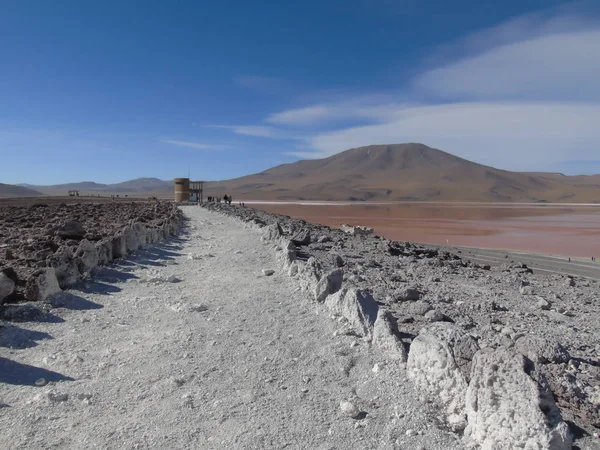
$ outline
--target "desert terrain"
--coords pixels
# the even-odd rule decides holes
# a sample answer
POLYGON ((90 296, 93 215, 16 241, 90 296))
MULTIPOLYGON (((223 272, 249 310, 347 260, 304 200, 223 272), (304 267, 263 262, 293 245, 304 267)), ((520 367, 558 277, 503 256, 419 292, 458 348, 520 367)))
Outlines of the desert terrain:
POLYGON ((512 257, 492 264, 477 263, 445 249, 358 235, 246 207, 209 204, 182 207, 184 217, 167 208, 156 211, 134 204, 76 206, 109 210, 129 206, 134 217, 155 214, 145 223, 133 218, 122 232, 113 228, 94 246, 83 245, 84 234, 73 254, 47 270, 80 275, 71 282, 48 291, 50 274, 46 273, 39 298, 25 302, 10 296, 0 307, 0 426, 3 430, 0 445, 12 448, 125 448, 364 448, 545 448, 550 449, 599 448, 600 413, 598 360, 600 312, 595 301, 597 281, 583 277, 538 272, 512 257), (103 241, 124 249, 124 255, 108 254, 103 241), (160 233, 152 220, 169 221, 160 233))

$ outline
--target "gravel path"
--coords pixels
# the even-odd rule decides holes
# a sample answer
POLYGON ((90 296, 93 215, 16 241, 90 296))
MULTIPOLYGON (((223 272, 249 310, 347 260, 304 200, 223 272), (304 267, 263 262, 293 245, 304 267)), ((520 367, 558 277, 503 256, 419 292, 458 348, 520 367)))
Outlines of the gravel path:
POLYGON ((139 252, 134 258, 100 270, 96 279, 57 297, 47 321, 4 324, 0 330, 0 448, 22 449, 55 448, 154 448, 251 449, 280 448, 315 449, 442 449, 464 448, 460 438, 438 427, 435 408, 411 389, 402 366, 390 362, 359 338, 334 333, 339 327, 322 306, 312 303, 280 269, 270 245, 261 241, 259 232, 233 220, 196 207, 183 208, 192 221, 183 238, 139 252), (341 400, 349 400, 364 412, 357 420, 340 411, 341 400), (264 276, 261 269, 275 269, 274 276, 264 276), (41 377, 50 383, 45 386, 34 385, 41 377))

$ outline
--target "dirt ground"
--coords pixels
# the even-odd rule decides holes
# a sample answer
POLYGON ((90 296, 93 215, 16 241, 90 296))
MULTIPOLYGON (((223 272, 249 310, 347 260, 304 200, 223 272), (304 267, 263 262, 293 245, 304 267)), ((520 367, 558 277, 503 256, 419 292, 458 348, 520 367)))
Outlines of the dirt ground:
POLYGON ((440 427, 434 405, 423 400, 408 381, 403 366, 387 361, 360 338, 335 333, 339 326, 322 305, 315 304, 282 273, 270 244, 260 240, 261 232, 245 228, 239 221, 217 215, 196 206, 185 209, 191 221, 187 236, 139 252, 136 257, 99 270, 96 279, 56 297, 48 321, 5 324, 0 332, 0 448, 123 449, 329 449, 464 449, 461 438, 440 427), (342 400, 352 401, 362 412, 359 419, 350 417, 339 408, 342 400), (275 269, 273 276, 264 276, 261 269, 275 269))
POLYGON ((79 203, 94 203, 117 202, 133 202, 149 201, 149 197, 121 197, 113 199, 109 196, 108 197, 84 196, 44 196, 42 197, 22 197, 0 198, 0 207, 11 206, 21 206, 28 207, 35 204, 48 204, 48 205, 64 203, 70 204, 79 203))

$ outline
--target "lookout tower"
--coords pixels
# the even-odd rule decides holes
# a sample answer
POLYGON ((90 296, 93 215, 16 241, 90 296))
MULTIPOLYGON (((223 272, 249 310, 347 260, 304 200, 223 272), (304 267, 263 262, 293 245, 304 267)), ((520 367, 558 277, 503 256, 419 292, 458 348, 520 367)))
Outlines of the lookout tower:
POLYGON ((189 178, 174 178, 174 198, 176 202, 194 201, 203 202, 203 187, 204 181, 190 181, 189 178))
POLYGON ((189 201, 190 195, 190 183, 189 178, 174 178, 174 199, 176 202, 189 201))

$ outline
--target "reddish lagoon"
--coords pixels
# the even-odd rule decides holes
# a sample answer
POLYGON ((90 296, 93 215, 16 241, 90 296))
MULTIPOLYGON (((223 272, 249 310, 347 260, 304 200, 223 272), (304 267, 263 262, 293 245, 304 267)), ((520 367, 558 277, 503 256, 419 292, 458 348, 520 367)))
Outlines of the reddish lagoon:
POLYGON ((373 227, 377 234, 391 239, 444 245, 502 249, 587 258, 600 255, 600 205, 528 204, 444 203, 354 203, 330 202, 248 202, 248 206, 334 227, 344 223, 373 227))

